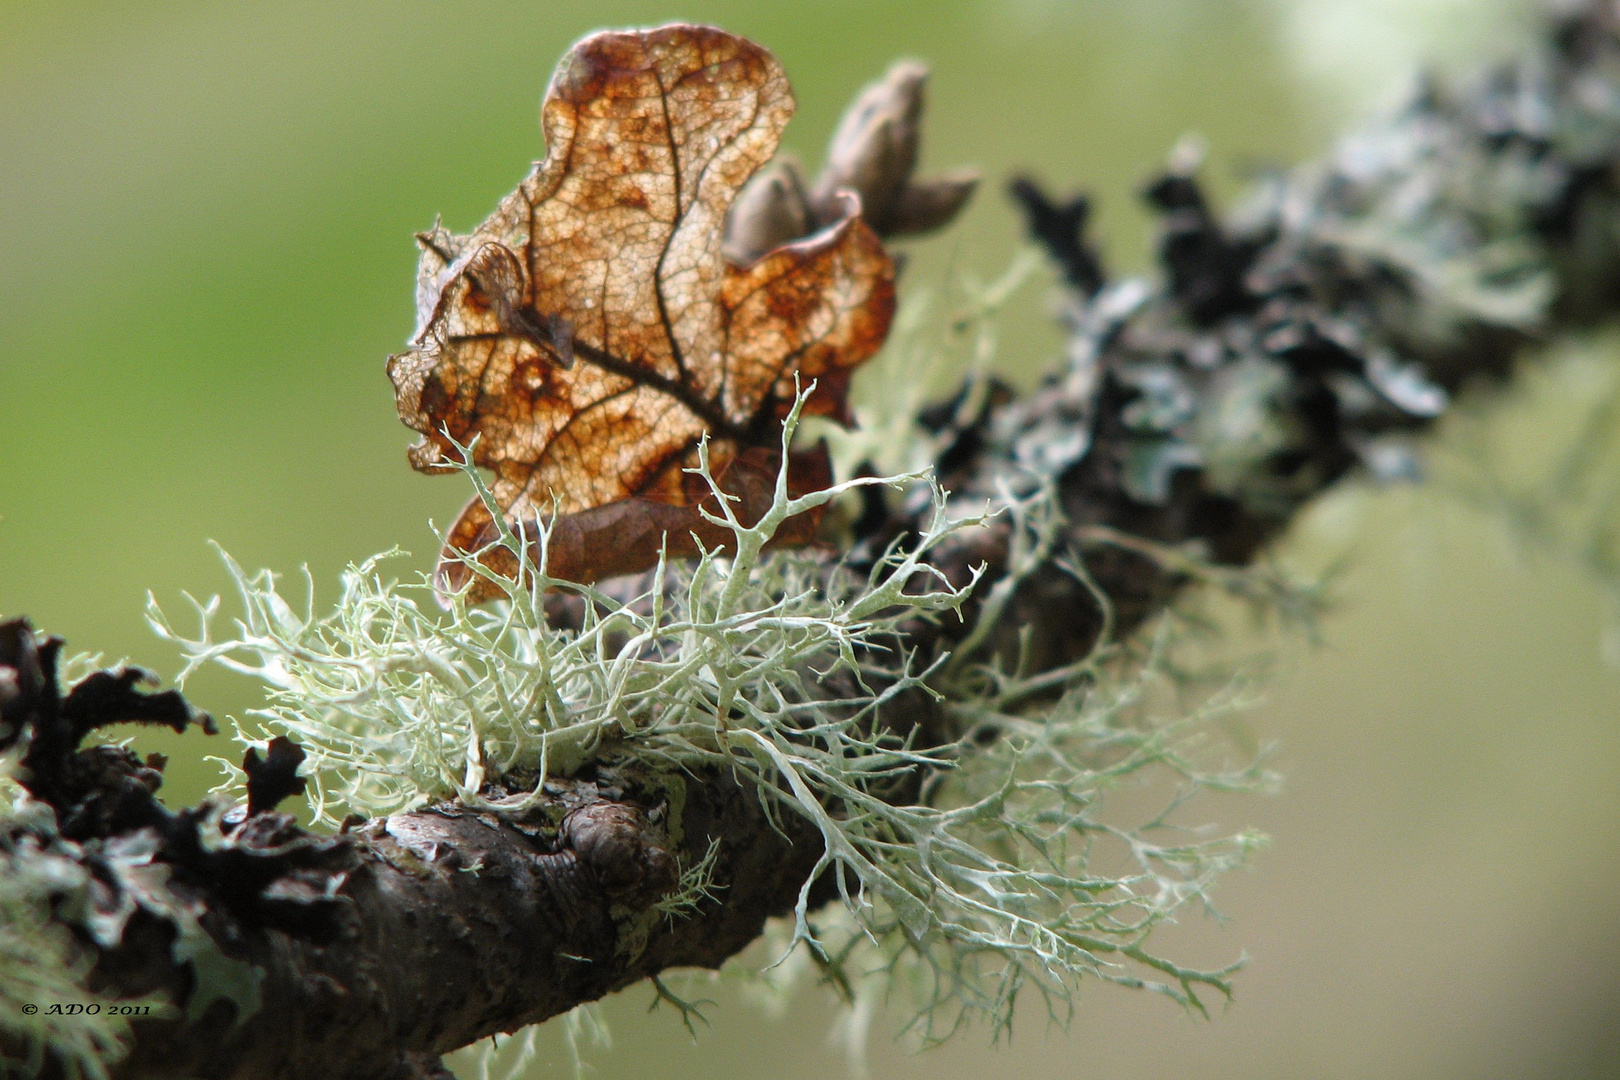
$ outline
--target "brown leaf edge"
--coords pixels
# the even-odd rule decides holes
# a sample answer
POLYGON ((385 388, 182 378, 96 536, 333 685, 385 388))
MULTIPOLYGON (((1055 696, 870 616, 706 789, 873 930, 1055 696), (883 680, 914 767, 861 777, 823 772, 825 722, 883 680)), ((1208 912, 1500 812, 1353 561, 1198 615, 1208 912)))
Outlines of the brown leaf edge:
MULTIPOLYGON (((477 526, 477 533, 445 545, 434 581, 441 595, 465 591, 466 602, 478 603, 507 597, 509 586, 527 589, 534 584, 529 575, 536 569, 549 578, 582 584, 646 570, 663 558, 681 559, 734 552, 736 536, 730 525, 712 519, 724 517, 717 494, 713 491, 686 506, 636 496, 549 520, 542 536, 541 523, 529 519, 511 531, 523 541, 521 550, 506 542, 482 499, 472 500, 458 519, 457 528, 477 526), (470 554, 488 574, 473 570, 470 554)), ((754 527, 771 507, 781 464, 781 451, 752 446, 733 458, 717 482, 728 499, 732 515, 745 527, 754 527)), ((833 481, 830 458, 823 444, 789 454, 788 493, 791 499, 827 488, 833 481)), ((825 508, 818 506, 787 519, 774 533, 769 547, 798 546, 814 541, 825 508)))

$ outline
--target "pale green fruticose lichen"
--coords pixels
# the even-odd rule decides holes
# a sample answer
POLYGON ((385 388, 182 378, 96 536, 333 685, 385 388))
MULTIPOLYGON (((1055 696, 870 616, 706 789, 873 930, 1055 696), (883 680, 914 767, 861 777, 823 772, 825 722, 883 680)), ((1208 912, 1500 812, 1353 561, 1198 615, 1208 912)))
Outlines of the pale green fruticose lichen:
MULTIPOLYGON (((801 814, 819 827, 845 903, 811 918, 807 890, 776 939, 771 984, 799 966, 818 971, 853 1000, 878 985, 912 996, 922 1037, 939 1038, 977 1014, 1004 1030, 1020 991, 1035 990, 1061 1016, 1085 976, 1156 990, 1200 1010, 1200 987, 1227 993, 1229 971, 1185 969, 1147 950, 1152 928, 1205 899, 1209 882, 1260 843, 1256 834, 1182 830, 1169 816, 1197 789, 1255 788, 1267 778, 1250 760, 1205 771, 1224 752, 1207 733, 1211 721, 1243 706, 1242 685, 1224 685, 1189 709, 1168 664, 1169 636, 1134 652, 1107 642, 1083 662, 1053 673, 1005 672, 960 658, 895 656, 885 650, 895 624, 917 616, 951 618, 964 596, 933 577, 921 558, 948 533, 981 525, 984 516, 952 521, 923 467, 939 450, 914 418, 950 360, 981 376, 995 353, 994 316, 1033 265, 1026 255, 995 283, 965 289, 967 314, 955 319, 921 318, 927 299, 907 303, 889 343, 862 378, 886 383, 857 395, 855 431, 825 431, 844 475, 863 459, 906 475, 849 482, 795 501, 780 482, 771 511, 752 529, 731 520, 736 554, 659 567, 644 597, 628 605, 528 566, 508 602, 476 608, 453 596, 440 612, 427 580, 401 585, 384 577, 383 555, 348 569, 336 608, 318 615, 310 598, 295 612, 268 571, 250 575, 228 560, 244 609, 232 635, 213 636, 218 600, 196 605, 202 629, 188 639, 152 604, 152 624, 187 652, 186 674, 211 661, 263 680, 269 699, 255 719, 305 746, 315 818, 329 825, 349 811, 385 815, 449 797, 509 811, 527 806, 534 795, 483 796, 486 781, 521 774, 537 793, 544 777, 568 776, 590 761, 630 758, 667 773, 718 766, 752 780, 772 813, 801 814), (935 504, 925 534, 863 575, 832 571, 813 553, 763 550, 776 527, 794 512, 838 499, 861 484, 892 484, 935 504), (919 683, 945 696, 961 741, 922 748, 873 731, 868 719, 883 699, 919 683), (552 589, 591 598, 581 632, 557 631, 546 622, 543 597, 552 589), (892 805, 876 793, 897 774, 920 768, 931 774, 926 805, 892 805), (1156 798, 1158 808, 1127 825, 1104 813, 1104 796, 1124 789, 1127 801, 1156 798), (824 701, 812 691, 834 668, 864 676, 853 699, 824 701)), ((1050 489, 995 507, 1016 525, 1010 575, 987 591, 986 626, 1002 609, 1016 580, 1050 555, 1061 519, 1050 489)), ((667 914, 708 886, 701 867, 691 867, 667 914)), ((799 422, 796 409, 783 432, 786 446, 799 422)), ((661 985, 658 996, 692 1015, 661 985)), ((1085 581, 1078 554, 1067 563, 1085 581)))
MULTIPOLYGON (((938 1036, 933 1017, 984 1012, 999 1028, 1024 988, 1065 1003, 1084 975, 1158 990, 1198 1009, 1200 986, 1226 992, 1229 970, 1190 970, 1151 954, 1144 943, 1153 927, 1204 896, 1211 877, 1242 860, 1256 838, 1179 833, 1162 814, 1131 830, 1105 824, 1095 813, 1100 795, 1154 771, 1188 788, 1252 784, 1252 770, 1206 775, 1191 764, 1193 729, 1237 701, 1220 696, 1177 723, 1151 723, 1140 704, 1152 669, 1107 649, 1067 671, 1024 676, 937 660, 921 671, 913 657, 885 654, 886 635, 900 620, 954 613, 966 593, 946 587, 921 559, 942 537, 985 520, 947 520, 937 489, 934 515, 911 548, 891 550, 869 574, 832 571, 812 553, 763 550, 782 521, 865 483, 928 484, 917 475, 847 482, 794 500, 779 477, 774 505, 753 528, 726 515, 736 554, 703 556, 694 566, 660 565, 641 600, 627 605, 526 564, 522 582, 505 582, 511 601, 477 608, 454 596, 443 613, 432 610, 428 581, 402 586, 383 578, 378 558, 350 568, 332 613, 294 612, 269 572, 249 575, 230 562, 245 611, 232 637, 213 637, 217 601, 198 605, 202 630, 188 639, 153 604, 152 625, 187 651, 186 675, 210 660, 265 681, 270 699, 257 718, 305 747, 316 819, 328 825, 343 813, 388 814, 449 797, 496 811, 530 806, 546 777, 567 776, 593 760, 629 758, 666 772, 722 768, 752 780, 771 814, 800 814, 818 826, 845 917, 813 926, 806 884, 788 938, 847 983, 867 959, 922 986, 928 1034, 938 1036), (962 742, 923 748, 875 729, 868 719, 886 699, 932 678, 949 698, 962 742), (597 602, 579 632, 552 629, 543 610, 549 590, 574 591, 597 602), (892 805, 878 793, 899 774, 921 768, 933 776, 927 805, 892 805), (813 691, 831 668, 858 673, 874 690, 827 702, 813 691), (528 794, 487 796, 486 781, 511 774, 536 777, 528 794)), ((1048 495, 1012 507, 1022 541, 1014 555, 1015 574, 1046 551, 1057 516, 1048 495)), ((499 541, 522 553, 522 539, 508 532, 499 541)), ((785 426, 784 446, 797 426, 797 407, 785 426)))

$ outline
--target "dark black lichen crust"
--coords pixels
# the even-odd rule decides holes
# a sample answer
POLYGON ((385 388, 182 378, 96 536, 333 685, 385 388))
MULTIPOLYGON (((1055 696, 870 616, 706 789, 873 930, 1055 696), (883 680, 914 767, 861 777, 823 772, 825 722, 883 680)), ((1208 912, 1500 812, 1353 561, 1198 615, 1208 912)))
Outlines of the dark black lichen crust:
MULTIPOLYGON (((1237 214, 1220 221, 1199 188, 1195 156, 1178 149, 1168 170, 1145 186, 1145 198, 1161 215, 1158 282, 1110 281, 1083 231, 1089 208, 1082 196, 1056 201, 1027 178, 1012 185, 1032 237, 1052 254, 1070 287, 1068 364, 1032 394, 982 415, 966 435, 977 451, 940 476, 947 488, 974 497, 1055 480, 1074 544, 1090 548, 1088 567, 1128 627, 1176 588, 1180 577, 1145 555, 1099 541, 1110 530, 1191 550, 1220 564, 1245 564, 1310 499, 1355 468, 1386 478, 1413 477, 1420 467, 1412 445, 1471 380, 1503 377, 1524 343, 1613 315, 1620 282, 1620 43, 1615 6, 1588 2, 1555 17, 1540 48, 1453 93, 1426 81, 1398 114, 1339 145, 1324 161, 1267 178, 1237 214)), ((1026 582, 1024 614, 1068 605, 1071 619, 1032 618, 1034 656, 1053 663, 1088 648, 1101 621, 1087 590, 1055 570, 1026 582)))

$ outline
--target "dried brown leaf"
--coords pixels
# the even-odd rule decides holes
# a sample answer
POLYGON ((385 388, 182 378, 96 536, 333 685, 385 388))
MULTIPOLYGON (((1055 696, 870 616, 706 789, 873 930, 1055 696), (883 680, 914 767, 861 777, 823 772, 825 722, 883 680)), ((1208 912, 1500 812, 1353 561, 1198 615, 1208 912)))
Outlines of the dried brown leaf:
MULTIPOLYGON (((747 179, 770 159, 793 107, 785 75, 765 49, 717 29, 678 24, 652 30, 598 33, 577 44, 558 66, 541 111, 548 156, 473 234, 458 237, 439 227, 420 236, 419 326, 411 348, 388 362, 401 419, 425 437, 409 452, 414 467, 433 472, 456 460, 455 444, 475 444, 473 464, 493 470, 491 489, 508 519, 553 515, 556 535, 578 550, 574 560, 554 549, 548 573, 583 581, 646 568, 666 530, 673 550, 691 550, 690 529, 712 536, 696 509, 708 489, 689 474, 700 438, 709 436, 712 469, 728 492, 754 484, 741 478, 771 466, 796 375, 818 384, 807 411, 841 416, 850 370, 877 350, 887 332, 894 308, 893 265, 860 214, 859 197, 845 193, 835 224, 739 267, 721 252, 726 213, 747 179)), ((492 521, 475 499, 449 531, 450 547, 473 551, 492 537, 492 521)), ((813 455, 794 464, 794 487, 824 483, 813 455)))

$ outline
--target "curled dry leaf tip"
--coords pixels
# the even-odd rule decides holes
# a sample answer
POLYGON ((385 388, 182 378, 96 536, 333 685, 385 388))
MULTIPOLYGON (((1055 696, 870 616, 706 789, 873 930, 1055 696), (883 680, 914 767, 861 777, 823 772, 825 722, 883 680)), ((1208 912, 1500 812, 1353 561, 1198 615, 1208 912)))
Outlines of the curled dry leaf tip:
POLYGON ((725 233, 725 251, 728 258, 742 266, 751 263, 767 252, 815 231, 815 217, 810 208, 801 166, 794 156, 784 154, 764 168, 742 189, 730 212, 725 233))
POLYGON ((901 60, 893 64, 882 79, 866 87, 844 114, 829 146, 827 161, 809 197, 817 218, 826 221, 835 210, 839 191, 852 190, 859 194, 867 221, 881 237, 922 233, 943 226, 960 211, 979 183, 977 174, 969 169, 921 181, 913 179, 919 155, 924 94, 929 68, 916 60, 901 60))

